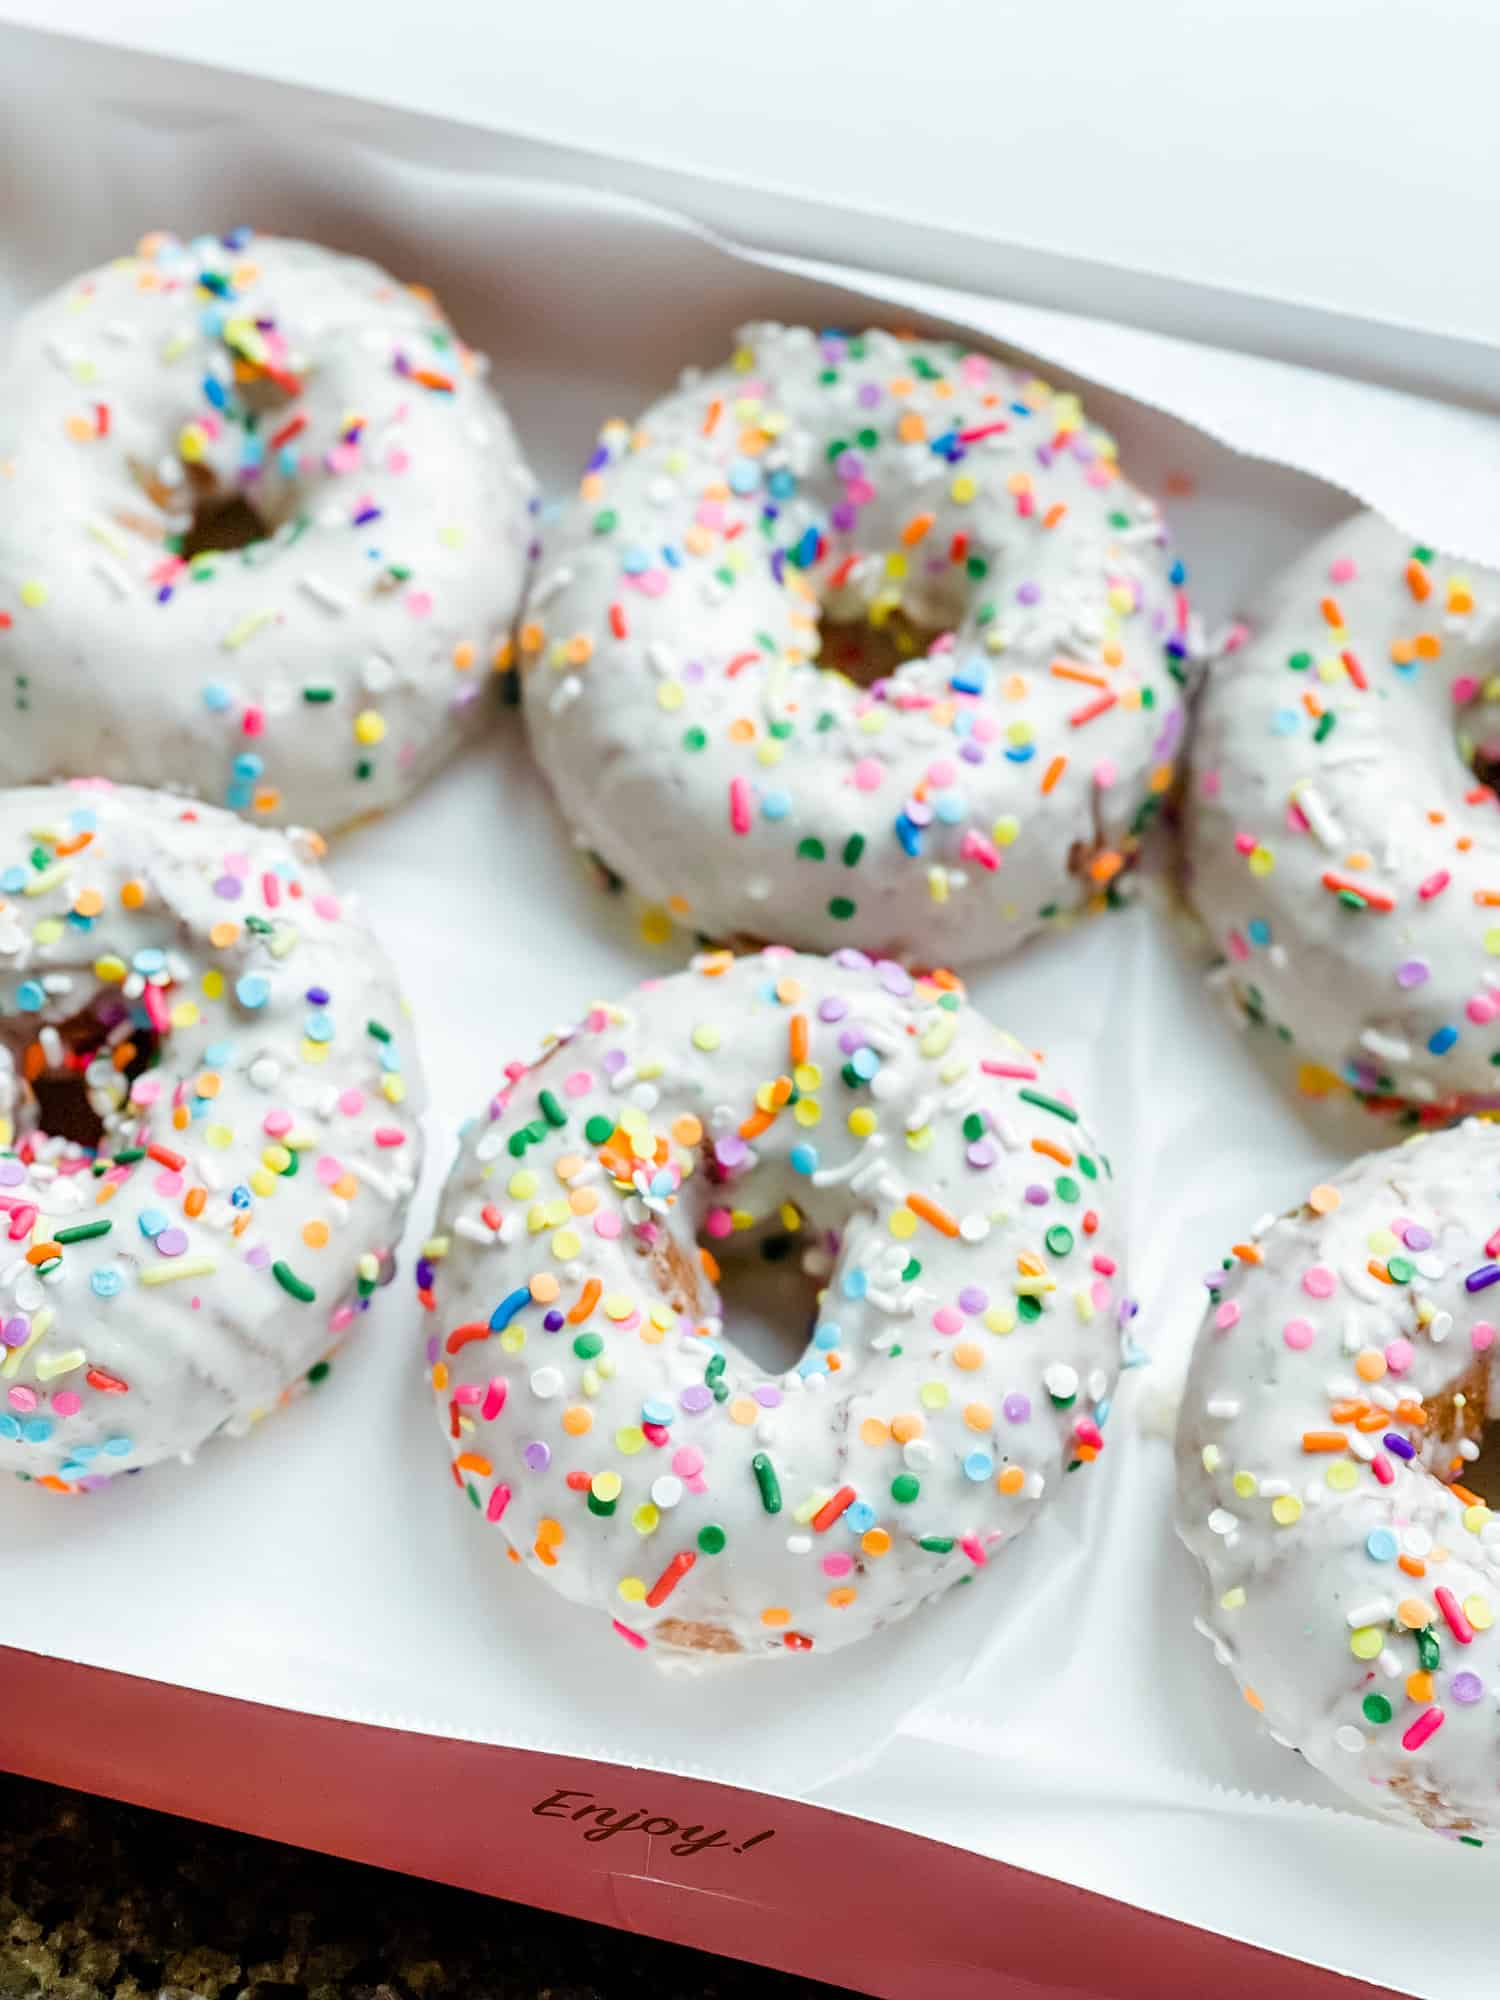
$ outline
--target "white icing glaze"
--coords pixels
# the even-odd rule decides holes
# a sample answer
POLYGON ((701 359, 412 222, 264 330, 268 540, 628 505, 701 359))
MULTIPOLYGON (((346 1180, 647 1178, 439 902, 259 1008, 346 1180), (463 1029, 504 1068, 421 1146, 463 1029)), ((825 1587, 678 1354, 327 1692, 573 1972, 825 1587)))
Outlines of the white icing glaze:
POLYGON ((598 1005, 529 1069, 520 1065, 463 1142, 418 1279, 434 1319, 427 1360, 460 1484, 528 1566, 573 1600, 606 1612, 633 1643, 750 1655, 846 1645, 968 1577, 1026 1528, 1069 1466, 1097 1455, 1131 1307, 1121 1296, 1110 1171, 1090 1131, 1026 1051, 943 986, 847 950, 828 961, 776 949, 736 961, 717 953, 613 1006, 598 1005), (819 1287, 815 1331, 801 1362, 784 1374, 755 1364, 723 1323, 713 1263, 736 1235, 743 1255, 770 1239, 819 1287))
POLYGON ((341 900, 317 863, 318 836, 252 827, 226 812, 156 793, 92 783, 0 792, 0 1468, 77 1489, 194 1449, 217 1430, 241 1431, 305 1379, 340 1342, 385 1277, 420 1163, 423 1088, 395 977, 358 911, 341 900), (70 1055, 103 1132, 96 1159, 81 1145, 39 1132, 42 1101, 26 1079, 64 1076, 70 1055), (149 1067, 114 1059, 132 1044, 145 1058, 153 1022, 160 1031, 149 1067))
POLYGON ((1077 400, 956 345, 753 325, 729 367, 684 380, 633 427, 607 424, 576 500, 550 532, 521 635, 526 709, 536 753, 579 837, 632 886, 702 933, 832 949, 844 943, 924 963, 961 963, 1011 950, 1049 922, 1099 904, 1135 850, 1141 817, 1168 782, 1181 722, 1176 661, 1185 648, 1187 612, 1155 505, 1119 476, 1110 439, 1086 424, 1077 400), (946 635, 869 691, 833 670, 819 619, 946 635))
POLYGON ((1500 1131, 1476 1120, 1366 1157, 1311 1192, 1305 1205, 1266 1226, 1217 1279, 1185 1391, 1177 1438, 1179 1532, 1204 1565, 1203 1626, 1272 1731, 1366 1806, 1464 1835, 1500 1831, 1496 1711, 1500 1695, 1500 1520, 1440 1481, 1463 1477, 1493 1398, 1500 1271, 1490 1252, 1500 1221, 1500 1131))
POLYGON ((1250 646, 1221 660, 1208 677, 1194 726, 1189 831, 1192 899, 1227 958, 1231 987, 1240 1005, 1293 1042, 1309 1090, 1327 1089, 1336 1076, 1364 1095, 1418 1105, 1479 1104, 1500 1097, 1500 804, 1469 766, 1461 742, 1490 677, 1500 666, 1500 580, 1425 551, 1369 513, 1337 527, 1278 580, 1250 646), (1353 907, 1341 887, 1366 902, 1353 907))
POLYGON ((367 263, 303 243, 240 233, 230 239, 148 237, 137 253, 75 281, 21 317, 0 360, 0 785, 90 774, 186 791, 272 822, 336 827, 391 805, 428 776, 472 728, 494 664, 503 663, 527 568, 532 486, 507 419, 485 382, 485 362, 460 342, 430 299, 367 263), (247 500, 267 534, 246 548, 182 563, 172 550, 203 497, 247 500))

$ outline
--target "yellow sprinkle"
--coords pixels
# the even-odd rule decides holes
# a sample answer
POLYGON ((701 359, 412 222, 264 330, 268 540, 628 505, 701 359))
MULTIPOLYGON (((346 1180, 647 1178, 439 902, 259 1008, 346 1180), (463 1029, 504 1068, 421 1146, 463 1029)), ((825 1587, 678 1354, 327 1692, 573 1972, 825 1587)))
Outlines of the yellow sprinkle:
POLYGON ((204 1257, 166 1261, 143 1269, 140 1274, 140 1282, 147 1286, 155 1286, 177 1280, 211 1275, 217 1270, 217 1260, 211 1257, 204 1257))

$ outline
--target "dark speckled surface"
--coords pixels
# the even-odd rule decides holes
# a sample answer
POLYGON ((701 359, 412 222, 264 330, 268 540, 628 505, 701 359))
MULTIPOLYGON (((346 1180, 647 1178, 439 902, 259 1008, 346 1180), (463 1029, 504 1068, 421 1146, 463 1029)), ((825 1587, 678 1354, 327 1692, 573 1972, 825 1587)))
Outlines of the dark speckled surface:
POLYGON ((843 2000, 840 1990, 541 1912, 0 1774, 0 2000, 626 2000, 843 2000))

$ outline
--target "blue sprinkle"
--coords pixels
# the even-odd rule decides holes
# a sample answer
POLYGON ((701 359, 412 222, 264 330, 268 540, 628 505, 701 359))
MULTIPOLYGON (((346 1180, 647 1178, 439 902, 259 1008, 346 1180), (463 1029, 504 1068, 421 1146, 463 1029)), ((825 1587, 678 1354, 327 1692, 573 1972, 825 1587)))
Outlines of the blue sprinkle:
POLYGON ((18 866, 13 866, 0 872, 0 890, 9 893, 16 893, 23 890, 27 879, 26 870, 18 866))
POLYGON ((878 1052, 871 1047, 865 1046, 856 1050, 850 1059, 850 1066, 863 1081, 870 1081, 882 1066, 878 1052))
POLYGON ((983 664, 977 661, 965 665, 950 676, 950 686, 954 691, 975 696, 982 695, 986 686, 987 670, 983 664))
POLYGON ((857 1534, 863 1534, 876 1524, 877 1517, 875 1510, 867 1501, 856 1501, 845 1510, 842 1520, 846 1529, 857 1534))
POLYGON ((730 464, 727 474, 727 483, 735 494, 746 495, 754 493, 760 485, 760 469, 753 460, 737 456, 730 464))
POLYGON ((763 817, 778 821, 786 817, 791 808, 790 794, 781 790, 770 790, 761 799, 761 812, 763 817))
POLYGON ((17 1419, 7 1413, 0 1412, 0 1439, 8 1441, 17 1441, 20 1436, 20 1425, 17 1419))
POLYGON ((228 407, 229 398, 224 385, 215 377, 210 375, 203 379, 202 390, 205 397, 216 409, 223 410, 228 407))
POLYGON ((1272 935, 1270 926, 1264 919, 1256 918, 1248 922, 1246 928, 1250 941, 1261 948, 1270 945, 1272 935))
POLYGON ((798 483, 794 474, 788 468, 779 468, 771 474, 767 482, 767 490, 771 497, 778 500, 787 500, 795 495, 798 483))
POLYGON ((1273 713, 1270 724, 1271 733, 1277 736, 1285 737, 1296 733, 1301 723, 1301 718, 1297 710, 1283 707, 1273 713))
POLYGON ((43 987, 36 981, 26 980, 19 985, 16 992, 16 1007, 23 1012, 33 1012, 40 1011, 44 1005, 46 996, 43 987))
POLYGON ((626 550, 621 557, 621 567, 626 574, 637 575, 645 572, 650 567, 651 561, 649 552, 639 547, 633 547, 626 550))
POLYGON ((842 1338, 842 1329, 837 1323, 825 1322, 816 1329, 813 1336, 813 1344, 818 1350, 827 1351, 838 1347, 842 1338))
POLYGON ((135 970, 148 977, 164 969, 166 962, 165 954, 160 948, 148 947, 134 953, 131 963, 135 970))
POLYGON ((528 1287, 521 1287, 509 1294, 490 1316, 489 1325, 491 1331, 500 1331, 510 1323, 517 1313, 530 1303, 531 1295, 528 1287))
POLYGON ((816 1374, 824 1374, 828 1372, 826 1358, 817 1354, 808 1354, 798 1363, 797 1373, 804 1378, 816 1374))
POLYGON ((1179 586, 1186 582, 1187 572, 1184 563, 1179 559, 1175 559, 1172 563, 1169 570, 1169 580, 1175 586, 1179 586))
POLYGON ((269 980, 261 973, 245 974, 236 984, 236 995, 241 1005, 254 1010, 264 1005, 269 998, 271 989, 269 980))
POLYGON ((263 774, 264 768, 263 760, 258 754, 246 752, 236 756, 232 766, 234 777, 244 780, 255 780, 263 774))
POLYGON ((204 1047, 202 1059, 205 1066, 216 1069, 228 1067, 233 1060, 235 1051, 233 1042, 225 1040, 217 1040, 204 1047))
POLYGON ((1030 744, 1008 746, 1004 752, 1006 759, 1014 763, 1023 763, 1032 759, 1035 754, 1035 747, 1030 744))
POLYGON ((132 1440, 128 1436, 116 1435, 103 1441, 102 1449, 105 1454, 118 1457, 126 1456, 133 1448, 132 1440))
POLYGON ((994 1462, 990 1454, 982 1450, 975 1450, 967 1455, 963 1461, 963 1470, 966 1478, 977 1483, 987 1480, 993 1472, 994 1462))
POLYGON ((1375 1561, 1384 1562, 1394 1560, 1398 1552, 1399 1543, 1395 1534, 1388 1528, 1378 1527, 1371 1530, 1366 1539, 1365 1545, 1368 1554, 1375 1561))
POLYGON ((378 1056, 379 1067, 385 1074, 398 1074, 401 1070, 401 1056, 399 1050, 389 1043, 381 1046, 378 1056))
POLYGON ((672 1422, 675 1414, 675 1407, 669 1400, 657 1398, 649 1398, 642 1403, 642 1417, 644 1421, 659 1426, 667 1426, 672 1422))
POLYGON ((684 559, 680 550, 674 545, 668 544, 662 546, 660 553, 663 560, 667 566, 675 569, 683 567, 684 559))
POLYGON ((789 1157, 790 1163, 794 1171, 803 1175, 811 1175, 816 1171, 819 1160, 819 1154, 816 1148, 810 1144, 800 1143, 792 1148, 789 1157))
POLYGON ((90 1286, 95 1295, 101 1298, 108 1298, 116 1296, 122 1288, 124 1280, 120 1271, 115 1266, 102 1266, 95 1269, 90 1276, 90 1286))
POLYGON ((169 1217, 159 1210, 149 1207, 140 1212, 137 1223, 143 1236, 153 1239, 169 1226, 169 1217))
POLYGON ((1438 1056, 1445 1053, 1458 1041, 1458 1029, 1451 1025, 1445 1025, 1435 1031, 1429 1039, 1427 1045, 1430 1052, 1438 1056))
POLYGON ((247 810, 253 803, 253 786, 248 782, 236 782, 227 786, 225 792, 225 802, 232 810, 247 810))
POLYGON ((316 1043, 326 1043, 334 1038, 334 1026, 329 1016, 321 1010, 312 1010, 306 1015, 304 1023, 304 1031, 308 1039, 316 1043))
POLYGON ((204 685, 201 694, 202 701, 209 710, 215 712, 225 712, 233 706, 234 697, 230 689, 220 683, 210 682, 204 685))
POLYGON ((841 1288, 845 1297, 851 1299, 862 1299, 866 1294, 868 1285, 867 1276, 863 1269, 856 1267, 846 1272, 841 1282, 841 1288))
POLYGON ((914 857, 920 855, 922 838, 921 831, 903 812, 895 821, 895 830, 900 843, 907 854, 914 857))
POLYGON ((933 802, 935 815, 946 824, 958 824, 966 817, 967 804, 962 794, 954 792, 943 792, 933 802))
POLYGON ((52 1419, 42 1416, 28 1418, 21 1424, 20 1431, 22 1440, 32 1443, 44 1443, 52 1436, 55 1427, 52 1419))

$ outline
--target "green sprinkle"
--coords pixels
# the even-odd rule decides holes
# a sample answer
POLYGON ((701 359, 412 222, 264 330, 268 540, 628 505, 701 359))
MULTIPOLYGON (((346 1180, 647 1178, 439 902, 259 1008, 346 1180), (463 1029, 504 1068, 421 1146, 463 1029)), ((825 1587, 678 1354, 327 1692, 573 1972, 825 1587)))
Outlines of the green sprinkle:
POLYGON ((60 1244, 66 1245, 103 1236, 109 1233, 113 1226, 111 1220, 97 1220, 54 1231, 54 1240, 60 1244))
POLYGON ((326 1360, 320 1360, 308 1370, 306 1378, 310 1384, 316 1385, 326 1379, 331 1372, 331 1363, 326 1360))
POLYGON ((1073 1232, 1067 1227, 1060 1224, 1047 1229, 1045 1240, 1048 1249, 1054 1256, 1065 1256, 1070 1252, 1074 1243, 1073 1232))
POLYGON ((596 1357, 603 1351, 604 1343, 602 1336, 595 1332, 586 1332, 576 1337, 573 1343, 573 1351, 578 1358, 585 1361, 591 1360, 596 1357))
POLYGON ((1018 1094, 1023 1100, 1062 1118, 1071 1123, 1077 1123, 1079 1115, 1076 1110, 1060 1101, 1035 1090, 1023 1087, 1018 1094))
POLYGON ((1040 1300, 1032 1294, 1024 1293, 1017 1296, 1016 1303, 1019 1316, 1029 1322, 1034 1322, 1040 1318, 1042 1310, 1040 1300))
POLYGON ((985 1122, 983 1115, 976 1113, 970 1113, 964 1119, 962 1128, 964 1136, 969 1142, 976 1142, 984 1136, 985 1122))
POLYGON ((1334 729, 1336 722, 1336 717, 1331 710, 1325 712, 1318 720, 1313 733, 1314 741, 1321 744, 1334 729))
POLYGON ((701 727, 692 726, 684 734, 682 740, 684 749, 690 752, 701 752, 707 745, 708 739, 707 734, 701 727))
POLYGON ((828 905, 828 913, 837 920, 844 921, 853 917, 856 911, 856 903, 851 899, 840 896, 832 898, 828 905))
POLYGON ((380 1022, 374 1019, 369 1019, 366 1024, 366 1031, 373 1038, 383 1043, 388 1043, 392 1040, 391 1031, 380 1022))
POLYGON ((751 1464, 765 1513, 772 1514, 780 1513, 782 1506, 782 1495, 776 1471, 769 1457, 763 1453, 757 1453, 752 1457, 751 1464))
POLYGON ((1290 655, 1287 662, 1289 669, 1300 672, 1306 671, 1313 665, 1313 657, 1311 653, 1304 651, 1298 651, 1290 655))
POLYGON ((1379 1726, 1389 1723, 1393 1714, 1392 1704, 1384 1695, 1373 1693, 1365 1696, 1362 1704, 1364 1716, 1373 1725, 1379 1726))
POLYGON ((284 1260, 278 1260, 272 1264, 272 1274, 284 1291, 301 1303, 312 1303, 316 1297, 315 1288, 299 1277, 284 1260))
POLYGON ((465 1483, 464 1489, 473 1507, 478 1510, 481 1505, 479 1494, 474 1484, 470 1481, 465 1483))
POLYGON ((591 1145, 598 1146, 602 1145, 613 1135, 614 1123, 610 1118, 596 1113, 588 1119, 585 1126, 585 1137, 591 1145))
POLYGON ((818 861, 825 859, 826 851, 823 842, 815 837, 805 837, 799 842, 797 850, 798 857, 818 861))
POLYGON ((336 690, 330 686, 315 685, 303 687, 303 700, 310 705, 320 705, 332 703, 335 699, 336 690))
POLYGON ((597 1516, 606 1517, 612 1516, 616 1512, 617 1500, 604 1500, 600 1498, 590 1489, 587 1498, 588 1510, 597 1516))
POLYGON ((858 833, 850 835, 844 846, 842 857, 845 866, 853 867, 858 864, 865 846, 865 835, 858 833))
POLYGON ((1055 1190, 1059 1198, 1066 1202, 1075 1203, 1080 1199, 1081 1191, 1078 1183, 1066 1174, 1056 1177, 1055 1190))
POLYGON ((725 1356, 721 1353, 716 1353, 710 1359, 705 1370, 704 1381, 709 1384, 717 1382, 724 1372, 726 1364, 725 1356))
POLYGON ((725 1530, 719 1524, 707 1524, 697 1534, 697 1545, 704 1554, 714 1555, 720 1553, 726 1545, 727 1537, 725 1530))
POLYGON ((113 1154, 112 1164, 132 1164, 147 1156, 144 1148, 135 1147, 122 1149, 113 1154))
MULTIPOLYGON (((1415 1267, 1411 1262, 1399 1256, 1393 1256, 1387 1262, 1387 1273, 1393 1281, 1400 1284, 1409 1283, 1414 1275, 1415 1267)), ((57 1240, 64 1240, 60 1235, 57 1240)))
POLYGON ((908 1473, 902 1473, 893 1480, 890 1491, 893 1499, 901 1504, 907 1504, 916 1500, 920 1492, 920 1482, 915 1476, 908 1473))
POLYGON ((604 509, 595 515, 593 523, 593 529, 596 534, 602 535, 611 533, 618 524, 618 515, 613 509, 604 509))
POLYGON ((950 1536, 933 1535, 919 1538, 918 1546, 925 1551, 933 1553, 946 1554, 952 1551, 955 1545, 955 1538, 950 1536))
POLYGON ((567 1124, 567 1115, 552 1091, 545 1089, 539 1093, 539 1106, 548 1123, 555 1128, 561 1128, 567 1124))
POLYGON ((1422 1669, 1428 1672, 1434 1672, 1439 1668, 1441 1658, 1439 1645, 1431 1627, 1424 1627, 1415 1634, 1419 1663, 1422 1669))

